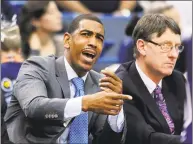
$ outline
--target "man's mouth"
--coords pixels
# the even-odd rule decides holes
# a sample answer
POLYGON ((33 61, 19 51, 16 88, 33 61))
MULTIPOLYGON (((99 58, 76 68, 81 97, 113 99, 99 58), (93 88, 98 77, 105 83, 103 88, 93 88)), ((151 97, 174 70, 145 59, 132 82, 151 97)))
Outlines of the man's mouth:
POLYGON ((96 52, 94 50, 90 49, 85 49, 82 53, 83 55, 91 59, 94 59, 96 56, 96 52))
POLYGON ((174 66, 176 64, 172 63, 166 63, 166 64, 174 66))

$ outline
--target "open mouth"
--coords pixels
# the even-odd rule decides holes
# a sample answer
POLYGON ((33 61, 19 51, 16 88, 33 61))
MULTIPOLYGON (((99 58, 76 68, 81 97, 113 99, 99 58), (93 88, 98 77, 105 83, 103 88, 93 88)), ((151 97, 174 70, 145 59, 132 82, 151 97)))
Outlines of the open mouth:
POLYGON ((92 50, 86 50, 82 52, 83 55, 89 58, 94 59, 96 56, 96 52, 92 50))

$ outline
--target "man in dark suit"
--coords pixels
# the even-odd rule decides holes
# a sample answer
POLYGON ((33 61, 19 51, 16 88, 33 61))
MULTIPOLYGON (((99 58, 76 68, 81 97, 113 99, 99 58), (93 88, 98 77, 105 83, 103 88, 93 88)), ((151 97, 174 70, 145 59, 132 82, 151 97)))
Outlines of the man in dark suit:
POLYGON ((86 15, 81 15, 74 19, 69 27, 68 32, 64 34, 64 38, 65 56, 57 58, 53 56, 43 57, 33 57, 24 62, 20 70, 14 89, 14 93, 6 114, 5 119, 7 126, 9 136, 11 141, 15 143, 41 143, 45 144, 52 143, 88 143, 88 136, 91 132, 95 141, 98 134, 101 132, 106 116, 101 114, 112 115, 113 118, 116 117, 120 110, 123 103, 123 99, 132 99, 128 96, 120 94, 122 90, 122 81, 113 73, 107 70, 101 71, 105 76, 103 77, 98 73, 92 70, 92 67, 101 53, 104 39, 104 28, 102 22, 96 17, 87 13, 86 15))
POLYGON ((107 122, 105 125, 99 141, 100 144, 107 143, 116 144, 120 143, 131 144, 179 144, 183 125, 184 101, 186 95, 185 88, 185 80, 181 72, 175 71, 174 70, 175 63, 179 55, 183 50, 180 37, 181 34, 180 29, 174 20, 163 15, 155 14, 151 14, 142 17, 138 22, 133 32, 133 37, 136 46, 134 50, 135 54, 136 60, 121 65, 116 72, 119 77, 123 80, 123 93, 128 94, 133 96, 133 101, 124 101, 123 110, 124 112, 122 120, 124 125, 122 132, 118 134, 111 130, 109 125, 107 122))

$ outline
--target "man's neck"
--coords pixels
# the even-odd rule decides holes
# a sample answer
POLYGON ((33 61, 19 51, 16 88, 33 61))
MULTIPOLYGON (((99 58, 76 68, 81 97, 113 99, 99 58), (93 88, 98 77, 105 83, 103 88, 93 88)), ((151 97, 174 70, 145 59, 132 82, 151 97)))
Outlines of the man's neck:
POLYGON ((34 34, 34 35, 38 36, 38 37, 40 41, 40 43, 43 47, 45 45, 52 40, 52 35, 51 34, 41 30, 37 30, 34 34))
POLYGON ((82 77, 85 76, 88 71, 82 70, 84 69, 79 68, 74 64, 72 63, 70 59, 68 54, 66 52, 65 55, 67 61, 72 68, 76 73, 78 76, 78 77, 82 77))

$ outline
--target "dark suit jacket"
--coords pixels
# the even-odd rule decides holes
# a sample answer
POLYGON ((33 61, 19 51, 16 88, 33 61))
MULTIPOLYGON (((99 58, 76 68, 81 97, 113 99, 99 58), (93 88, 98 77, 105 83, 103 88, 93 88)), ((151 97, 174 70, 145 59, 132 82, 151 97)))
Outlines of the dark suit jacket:
MULTIPOLYGON (((44 57, 36 57, 31 58, 24 62, 21 68, 15 85, 12 99, 6 113, 5 120, 7 124, 8 128, 8 133, 11 141, 15 143, 41 143, 45 144, 51 143, 55 143, 59 136, 64 132, 65 128, 69 126, 73 119, 64 122, 64 110, 66 103, 70 97, 70 88, 64 63, 64 57, 56 58, 54 56, 44 57)), ((89 133, 92 133, 95 138, 101 130, 105 120, 106 116, 102 115, 93 114, 92 112, 89 112, 89 133)), ((101 76, 96 72, 91 70, 88 75, 85 84, 85 94, 92 94, 99 91, 98 81, 101 76)))
POLYGON ((137 70, 134 62, 127 62, 129 63, 122 64, 119 68, 116 73, 123 81, 123 93, 133 96, 133 101, 125 101, 123 108, 125 115, 125 124, 123 133, 118 134, 112 131, 107 122, 105 125, 104 130, 101 135, 99 142, 101 144, 117 144, 125 141, 125 144, 176 144, 180 143, 180 134, 182 130, 183 124, 183 113, 184 99, 186 94, 185 91, 185 81, 182 74, 176 71, 173 71, 172 75, 163 78, 162 88, 162 92, 165 98, 165 99, 169 113, 174 122, 175 128, 175 134, 171 135, 168 125, 166 121, 155 102, 152 96, 149 92, 142 80, 137 70))

